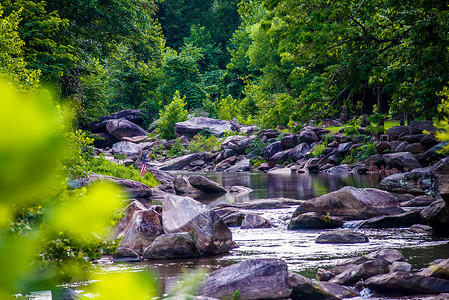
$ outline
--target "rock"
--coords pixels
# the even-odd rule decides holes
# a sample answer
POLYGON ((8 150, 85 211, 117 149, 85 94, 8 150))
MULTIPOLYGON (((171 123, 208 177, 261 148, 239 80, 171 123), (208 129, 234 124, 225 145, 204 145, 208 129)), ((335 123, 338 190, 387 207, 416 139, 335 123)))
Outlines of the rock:
POLYGON ((200 160, 204 160, 205 156, 204 153, 193 153, 191 154, 182 156, 171 159, 165 162, 159 166, 159 169, 168 171, 169 170, 181 170, 185 167, 186 167, 190 166, 193 161, 200 160))
POLYGON ((427 206, 431 204, 431 203, 435 201, 435 198, 430 196, 425 195, 421 195, 421 196, 414 197, 413 199, 403 202, 400 203, 400 206, 403 207, 418 207, 427 206))
POLYGON ((105 131, 106 129, 106 124, 108 120, 115 119, 125 119, 134 123, 137 124, 141 125, 142 121, 142 110, 138 109, 134 110, 125 110, 121 111, 108 115, 99 117, 96 121, 88 123, 87 126, 88 130, 94 132, 98 132, 105 131))
POLYGON ((390 135, 391 137, 395 139, 399 138, 400 135, 405 134, 409 134, 410 132, 410 127, 408 126, 395 126, 386 130, 386 134, 390 135))
POLYGON ((421 218, 425 221, 433 228, 437 231, 447 235, 448 233, 447 228, 449 228, 449 209, 448 200, 441 199, 435 201, 427 207, 421 211, 421 218))
POLYGON ((263 156, 267 161, 273 156, 277 153, 285 150, 281 143, 282 142, 274 142, 265 147, 263 154, 263 156))
POLYGON ((439 278, 449 280, 449 259, 446 259, 441 262, 435 265, 432 265, 425 269, 419 272, 418 275, 425 276, 427 276, 439 278))
POLYGON ((276 164, 280 164, 288 160, 289 156, 289 154, 291 151, 291 149, 287 149, 289 150, 282 151, 275 154, 268 159, 267 162, 270 168, 275 167, 276 164))
POLYGON ((442 193, 447 194, 449 193, 449 157, 448 157, 439 161, 434 167, 434 171, 436 190, 437 193, 440 194, 442 193))
POLYGON ((449 292, 449 280, 437 278, 421 276, 406 272, 398 272, 394 273, 390 273, 376 276, 370 278, 365 281, 365 285, 371 290, 386 294, 403 295, 428 294, 437 294, 449 292))
POLYGON ((187 178, 189 182, 193 187, 205 192, 212 193, 226 193, 227 191, 224 187, 217 183, 203 176, 199 175, 192 175, 187 178))
POLYGON ((111 176, 93 174, 88 177, 88 180, 83 183, 83 186, 87 186, 99 180, 104 181, 112 182, 117 184, 124 188, 128 192, 131 197, 138 198, 147 198, 153 196, 153 190, 146 185, 142 183, 128 179, 124 179, 111 176))
POLYGON ((291 286, 292 290, 291 298, 295 300, 320 299, 338 299, 351 298, 359 295, 358 293, 346 287, 341 286, 336 284, 325 282, 319 282, 307 278, 298 274, 289 271, 289 285, 291 286))
POLYGON ((420 163, 424 164, 425 165, 429 165, 445 157, 445 156, 441 151, 443 148, 449 144, 448 142, 441 142, 439 143, 423 153, 419 159, 420 163))
POLYGON ((368 259, 382 259, 386 261, 390 264, 391 264, 396 261, 405 261, 405 259, 401 252, 395 249, 391 249, 385 248, 387 249, 382 249, 369 253, 367 256, 368 259))
POLYGON ((144 250, 142 258, 146 259, 167 259, 186 258, 197 257, 201 256, 200 251, 195 242, 191 234, 186 232, 180 232, 182 233, 167 234, 161 235, 156 238, 153 243, 144 250))
POLYGON ((388 192, 372 188, 360 189, 348 186, 341 189, 304 202, 298 207, 293 216, 307 212, 317 212, 324 215, 328 213, 333 216, 338 216, 361 219, 366 219, 372 216, 397 214, 405 212, 399 207, 399 204, 396 198, 388 192))
POLYGON ((296 146, 290 151, 289 156, 293 161, 297 161, 305 157, 306 153, 310 151, 311 148, 309 144, 307 143, 302 143, 296 146))
POLYGON ((385 152, 389 152, 391 150, 391 146, 390 142, 386 141, 382 141, 378 143, 377 142, 376 149, 379 154, 384 154, 385 152))
POLYGON ((115 154, 121 154, 126 155, 132 157, 137 157, 142 155, 141 148, 139 147, 135 144, 131 142, 123 141, 113 144, 112 148, 112 152, 115 154))
POLYGON ((317 134, 312 130, 304 130, 299 133, 299 140, 302 142, 312 143, 320 140, 317 134))
POLYGON ((163 233, 163 231, 159 213, 152 209, 147 209, 134 212, 133 216, 129 224, 125 230, 117 236, 122 238, 120 245, 122 247, 129 248, 139 254, 142 254, 144 249, 153 242, 155 238, 163 233))
POLYGON ((216 208, 231 207, 242 209, 269 209, 288 208, 294 205, 298 205, 302 204, 305 200, 299 200, 287 198, 269 198, 265 199, 255 199, 248 202, 237 202, 217 205, 216 208))
POLYGON ((336 243, 345 244, 360 243, 364 243, 369 242, 368 238, 365 234, 357 232, 355 232, 350 230, 340 229, 339 230, 331 231, 326 232, 322 234, 316 239, 316 243, 336 243))
POLYGON ((365 280, 369 278, 380 274, 384 274, 389 272, 389 268, 388 264, 385 260, 379 259, 373 259, 362 263, 363 264, 353 266, 349 268, 345 271, 339 274, 330 280, 330 282, 342 285, 347 285, 354 284, 360 280, 365 280))
POLYGON ((192 186, 186 176, 176 176, 174 182, 173 180, 173 185, 175 190, 177 194, 192 194, 199 193, 199 191, 192 186))
POLYGON ((246 215, 242 221, 241 226, 242 229, 264 228, 270 228, 272 227, 270 222, 264 218, 256 214, 247 214, 246 215))
POLYGON ((405 141, 400 141, 400 142, 396 147, 393 152, 395 153, 404 152, 405 152, 405 150, 409 143, 405 141))
POLYGON ((433 147, 438 144, 438 142, 436 138, 434 133, 430 133, 432 134, 425 134, 424 136, 419 142, 427 148, 429 148, 433 147))
POLYGON ((227 173, 236 172, 242 172, 249 171, 251 166, 251 162, 249 159, 245 158, 242 159, 242 160, 238 162, 234 165, 223 171, 227 173))
POLYGON ((133 250, 129 248, 123 247, 118 247, 116 252, 112 255, 114 262, 137 262, 141 261, 141 259, 139 255, 133 250))
POLYGON ((243 126, 239 128, 239 132, 246 134, 252 134, 252 133, 260 130, 260 127, 258 126, 251 125, 253 126, 243 126))
POLYGON ((202 117, 194 117, 187 121, 181 122, 176 123, 174 127, 175 134, 177 137, 184 136, 188 138, 192 138, 200 132, 208 130, 207 131, 212 134, 220 136, 224 134, 227 131, 233 131, 238 129, 228 121, 202 117))
POLYGON ((207 255, 221 254, 229 251, 232 245, 232 233, 218 215, 207 206, 188 197, 182 197, 171 195, 167 195, 163 202, 163 227, 166 234, 182 232, 192 233, 197 239, 197 244, 202 254, 207 255))
POLYGON ((426 135, 424 134, 411 134, 407 135, 401 135, 399 139, 401 141, 405 141, 409 143, 419 143, 421 139, 426 135))
POLYGON ((315 173, 319 171, 319 165, 320 159, 318 158, 310 158, 306 163, 304 167, 307 171, 311 173, 315 173))
POLYGON ((122 217, 115 226, 114 230, 113 231, 108 238, 108 240, 112 240, 117 238, 119 235, 123 236, 124 231, 128 228, 130 223, 133 218, 135 212, 145 210, 147 209, 142 203, 136 200, 134 200, 128 204, 121 212, 122 217))
POLYGON ((275 138, 280 135, 280 132, 274 129, 264 129, 259 132, 258 136, 264 138, 262 139, 268 140, 274 138, 275 138))
POLYGON ((120 141, 117 139, 108 132, 106 131, 104 132, 94 133, 95 137, 96 136, 100 138, 95 138, 93 143, 94 147, 101 148, 112 147, 112 145, 120 141))
POLYGON ((411 226, 407 231, 414 233, 422 234, 423 233, 427 234, 431 234, 433 231, 432 227, 428 226, 429 225, 419 224, 415 224, 411 226))
POLYGON ((369 157, 365 160, 365 166, 367 167, 371 167, 371 165, 373 165, 378 168, 380 169, 383 166, 385 166, 385 161, 383 155, 384 154, 376 154, 378 155, 373 155, 369 157))
POLYGON ((332 174, 347 174, 351 172, 351 167, 348 165, 344 164, 344 165, 335 166, 330 168, 324 171, 327 173, 332 174))
POLYGON ((322 214, 315 212, 309 212, 307 213, 302 213, 292 218, 288 226, 288 230, 309 229, 324 229, 337 228, 342 227, 343 221, 334 217, 322 214))
POLYGON ((417 223, 421 223, 422 221, 420 214, 420 211, 410 211, 398 215, 380 216, 374 217, 367 220, 360 224, 359 228, 392 228, 407 227, 417 223))
POLYGON ((400 262, 396 261, 389 265, 389 272, 411 272, 412 267, 411 264, 410 264, 406 262, 400 262))
POLYGON ((292 148, 296 146, 298 142, 298 139, 296 135, 290 134, 292 135, 288 135, 283 137, 282 136, 281 143, 284 149, 288 149, 292 148))
POLYGON ((287 298, 291 295, 291 290, 288 283, 288 277, 287 266, 285 262, 281 260, 271 259, 254 259, 241 262, 221 269, 213 272, 209 276, 202 285, 201 294, 210 297, 216 297, 222 299, 226 298, 231 299, 234 293, 238 290, 240 299, 278 299, 287 298))
POLYGON ((425 131, 430 132, 432 131, 435 131, 436 129, 433 124, 433 121, 427 120, 425 121, 411 121, 410 124, 410 133, 413 134, 422 134, 424 130, 425 131))
POLYGON ((111 120, 106 121, 106 128, 109 133, 117 139, 120 140, 124 137, 145 136, 146 136, 147 132, 144 129, 137 125, 125 119, 115 119, 111 120))
POLYGON ((426 168, 419 168, 406 173, 394 174, 384 178, 380 183, 381 187, 391 192, 406 193, 435 195, 435 179, 433 169, 434 168, 428 167, 426 168))
POLYGON ((148 137, 145 135, 141 135, 143 136, 126 137, 124 137, 123 136, 122 141, 126 141, 134 143, 139 143, 147 139, 148 137))
POLYGON ((385 154, 384 157, 385 163, 391 168, 396 168, 401 171, 410 171, 417 168, 422 168, 422 166, 419 162, 414 155, 409 152, 397 152, 399 153, 395 153, 385 154))
POLYGON ((228 227, 238 227, 242 225, 242 222, 246 215, 238 209, 233 207, 214 207, 214 210, 218 215, 225 223, 228 227))
POLYGON ((413 154, 416 154, 425 152, 427 149, 425 146, 418 142, 419 143, 412 143, 407 145, 404 150, 405 152, 409 152, 413 154))
POLYGON ((230 148, 234 150, 237 154, 244 154, 247 147, 248 147, 251 140, 245 136, 238 135, 236 136, 231 136, 225 139, 225 140, 221 145, 221 149, 224 150, 230 148))

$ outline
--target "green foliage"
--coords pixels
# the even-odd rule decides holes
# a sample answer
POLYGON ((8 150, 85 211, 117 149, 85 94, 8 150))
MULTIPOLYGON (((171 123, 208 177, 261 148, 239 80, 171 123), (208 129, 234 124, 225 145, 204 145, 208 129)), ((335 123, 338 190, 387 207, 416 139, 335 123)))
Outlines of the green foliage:
POLYGON ((325 149, 328 146, 324 144, 326 143, 320 143, 322 144, 317 144, 313 147, 311 151, 312 157, 319 157, 323 154, 325 149))
POLYGON ((221 145, 222 139, 221 139, 214 135, 207 136, 200 134, 198 134, 194 136, 194 137, 191 141, 188 147, 188 151, 191 153, 195 153, 212 151, 215 147, 219 147, 221 145))
POLYGON ((185 97, 184 95, 181 99, 179 91, 176 91, 173 97, 173 101, 165 107, 163 111, 160 112, 160 120, 157 129, 157 133, 161 134, 161 137, 167 139, 172 139, 176 137, 174 133, 174 125, 179 122, 186 121, 188 118, 188 112, 185 108, 186 106, 185 97))
POLYGON ((261 156, 263 155, 264 150, 269 143, 268 142, 264 142, 261 137, 257 137, 253 139, 252 139, 249 144, 247 149, 245 150, 246 152, 246 154, 253 153, 254 155, 261 156))
POLYGON ((351 149, 350 154, 346 155, 343 161, 345 163, 353 164, 357 162, 358 161, 363 161, 370 157, 370 156, 378 154, 376 147, 376 144, 373 142, 368 142, 359 147, 351 149))
POLYGON ((170 150, 167 152, 168 156, 172 157, 175 156, 180 156, 184 153, 183 152, 185 149, 184 145, 182 143, 180 138, 176 138, 174 143, 171 146, 170 150))
POLYGON ((250 161, 252 166, 256 167, 255 168, 259 167, 262 163, 266 163, 266 160, 264 158, 260 157, 256 158, 258 159, 251 159, 250 161))

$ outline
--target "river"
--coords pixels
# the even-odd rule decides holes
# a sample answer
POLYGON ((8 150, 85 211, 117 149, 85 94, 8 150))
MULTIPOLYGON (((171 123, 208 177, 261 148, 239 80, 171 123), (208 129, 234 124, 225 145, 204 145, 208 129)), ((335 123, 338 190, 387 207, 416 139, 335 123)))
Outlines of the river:
MULTIPOLYGON (((235 227, 231 228, 234 240, 239 246, 226 255, 194 259, 188 259, 157 261, 148 261, 137 263, 114 263, 108 258, 103 258, 97 266, 97 272, 115 272, 132 271, 152 269, 160 281, 160 296, 167 295, 181 280, 184 272, 202 268, 209 272, 240 261, 253 258, 276 258, 285 260, 290 270, 298 272, 313 279, 318 268, 328 268, 340 262, 346 258, 357 256, 383 248, 394 248, 400 250, 415 269, 422 268, 435 259, 449 257, 449 239, 421 234, 409 233, 406 228, 384 229, 357 229, 367 235, 370 243, 358 244, 316 244, 315 239, 325 230, 302 230, 290 231, 286 229, 295 207, 284 209, 251 210, 260 214, 271 222, 274 227, 266 229, 242 229, 235 227)), ((212 207, 222 203, 250 201, 254 199, 285 197, 306 200, 341 188, 348 185, 356 187, 378 187, 379 179, 377 175, 339 174, 294 174, 290 175, 258 173, 209 173, 204 175, 218 182, 228 188, 237 185, 252 188, 252 192, 236 198, 229 194, 219 197, 211 195, 198 197, 198 200, 212 207)), ((344 225, 350 227, 354 226, 353 221, 344 225)))

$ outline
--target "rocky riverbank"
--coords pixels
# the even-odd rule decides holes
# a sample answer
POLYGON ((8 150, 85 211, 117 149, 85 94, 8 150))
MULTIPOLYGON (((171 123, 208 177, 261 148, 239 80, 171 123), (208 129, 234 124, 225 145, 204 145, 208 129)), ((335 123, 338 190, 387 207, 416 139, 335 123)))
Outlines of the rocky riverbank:
MULTIPOLYGON (((155 189, 132 181, 95 175, 81 183, 87 185, 96 180, 113 180, 128 190, 133 198, 123 212, 124 216, 111 233, 109 239, 121 238, 121 244, 114 259, 131 261, 195 257, 222 254, 237 246, 228 227, 238 226, 243 229, 272 227, 271 222, 252 210, 292 207, 297 207, 288 225, 289 230, 336 228, 317 238, 316 243, 369 243, 369 239, 357 230, 342 230, 343 222, 358 219, 360 228, 388 228, 407 227, 413 232, 447 235, 449 226, 449 167, 449 158, 444 158, 437 152, 446 144, 437 142, 434 136, 435 129, 430 122, 415 122, 408 126, 393 127, 378 139, 370 138, 378 153, 352 165, 341 163, 361 147, 364 141, 341 133, 332 133, 324 128, 308 126, 296 134, 275 130, 264 130, 231 122, 204 118, 195 118, 175 125, 175 131, 179 139, 168 141, 148 137, 145 130, 129 120, 136 120, 134 111, 128 119, 122 111, 118 118, 103 119, 95 126, 89 127, 100 136, 109 137, 96 144, 96 151, 113 161, 139 167, 145 154, 148 169, 162 184, 155 189), (205 177, 191 174, 196 171, 240 172, 253 170, 286 174, 308 172, 383 172, 387 177, 381 182, 385 190, 346 188, 306 201, 291 199, 269 199, 240 203, 233 203, 210 208, 189 197, 203 193, 249 193, 248 188, 236 186, 228 190, 205 177), (196 134, 206 131, 219 136, 232 130, 235 134, 223 139, 218 147, 206 152, 188 153, 184 150, 176 157, 169 157, 170 150, 181 145, 186 150, 196 134), (190 175, 172 175, 171 170, 191 172, 190 175), (321 152, 315 157, 314 151, 320 144, 321 152), (113 156, 127 154, 126 159, 117 159, 113 156), (431 134, 422 134, 424 129, 431 134), (153 205, 157 201, 163 205, 153 205)), ((449 279, 447 275, 447 260, 433 263, 439 271, 435 273, 428 270, 412 270, 398 251, 385 249, 346 262, 329 270, 319 270, 315 281, 290 272, 282 260, 250 260, 212 273, 203 285, 201 294, 206 297, 218 298, 231 297, 238 290, 242 299, 276 299, 280 298, 305 299, 339 299, 358 296, 363 290, 385 295, 437 294, 444 298, 449 291, 449 279), (238 274, 230 278, 227 273, 238 274)))

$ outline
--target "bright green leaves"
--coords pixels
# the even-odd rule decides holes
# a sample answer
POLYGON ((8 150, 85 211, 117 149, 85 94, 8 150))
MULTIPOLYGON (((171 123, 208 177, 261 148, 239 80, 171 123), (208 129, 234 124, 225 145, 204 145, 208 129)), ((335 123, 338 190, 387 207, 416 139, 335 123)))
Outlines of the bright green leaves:
POLYGON ((174 131, 174 125, 179 122, 186 121, 188 118, 188 112, 186 109, 187 104, 185 100, 185 96, 181 98, 179 91, 176 91, 173 97, 173 101, 164 108, 160 113, 160 120, 158 124, 157 132, 161 135, 162 138, 168 139, 172 139, 176 137, 174 131))

